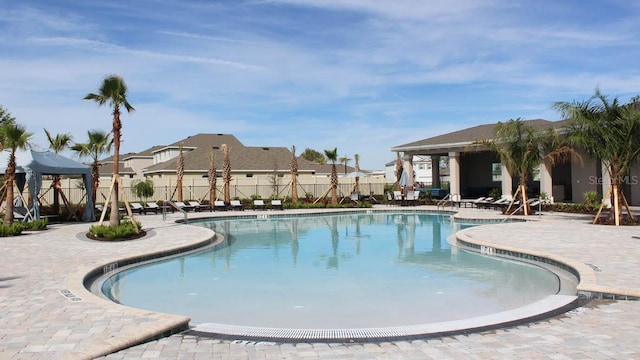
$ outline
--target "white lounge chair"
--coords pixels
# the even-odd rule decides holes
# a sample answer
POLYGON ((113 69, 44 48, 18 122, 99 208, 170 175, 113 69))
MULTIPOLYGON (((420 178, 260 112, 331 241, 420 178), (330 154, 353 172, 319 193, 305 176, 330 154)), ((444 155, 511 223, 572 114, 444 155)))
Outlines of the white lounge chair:
POLYGON ((143 213, 145 209, 143 205, 139 203, 135 202, 134 203, 130 203, 131 212, 141 214, 143 213))
POLYGON ((230 203, 232 209, 235 210, 243 211, 244 209, 244 207, 240 200, 231 200, 230 203))
POLYGON ((253 206, 254 210, 259 210, 257 209, 263 210, 267 209, 266 208, 264 201, 261 199, 255 199, 253 202, 253 206))
POLYGON ((283 210, 283 205, 281 200, 275 199, 273 200, 271 200, 271 209, 276 210, 276 209, 283 210))
POLYGON ((217 200, 215 201, 214 202, 214 211, 226 211, 227 209, 226 204, 223 202, 225 201, 217 200))

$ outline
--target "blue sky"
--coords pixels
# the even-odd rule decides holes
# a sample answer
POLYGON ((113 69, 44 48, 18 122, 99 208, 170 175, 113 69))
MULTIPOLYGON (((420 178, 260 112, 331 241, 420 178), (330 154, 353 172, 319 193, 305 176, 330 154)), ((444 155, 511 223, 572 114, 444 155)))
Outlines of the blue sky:
POLYGON ((360 155, 362 168, 381 169, 396 157, 388 148, 471 126, 517 118, 559 120, 559 114, 550 108, 554 101, 585 100, 599 87, 603 92, 624 101, 640 93, 640 3, 629 1, 415 0, 138 0, 105 2, 70 0, 0 0, 0 103, 34 134, 35 144, 47 145, 44 128, 54 133, 71 133, 78 142, 86 141, 87 130, 111 128, 110 110, 81 99, 89 92, 95 92, 106 74, 120 74, 129 86, 129 99, 137 112, 123 116, 123 152, 139 152, 155 145, 170 144, 195 133, 231 133, 247 146, 296 146, 299 153, 307 147, 320 151, 337 147, 340 156, 360 155))

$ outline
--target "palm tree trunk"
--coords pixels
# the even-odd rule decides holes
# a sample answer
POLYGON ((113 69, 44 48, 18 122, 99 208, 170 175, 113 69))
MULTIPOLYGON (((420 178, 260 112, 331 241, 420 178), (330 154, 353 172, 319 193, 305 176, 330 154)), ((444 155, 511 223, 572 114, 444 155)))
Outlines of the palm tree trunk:
POLYGON ((119 208, 119 154, 121 139, 121 125, 119 108, 117 104, 114 106, 113 117, 114 115, 113 124, 114 153, 113 160, 113 171, 114 185, 111 199, 110 226, 116 226, 120 225, 119 208))
POLYGON ((331 190, 332 194, 332 198, 331 202, 333 205, 338 204, 337 189, 338 183, 337 172, 335 164, 332 164, 331 181, 331 186, 332 184, 331 190))
POLYGON ((99 185, 99 169, 97 161, 93 161, 95 162, 92 165, 91 173, 92 175, 92 182, 93 186, 92 191, 92 198, 94 206, 96 205, 97 194, 97 190, 99 185))
POLYGON ((6 206, 4 220, 4 225, 10 226, 13 221, 14 199, 14 191, 13 187, 15 179, 15 173, 16 165, 15 154, 11 153, 9 157, 9 162, 5 173, 6 179, 5 183, 7 192, 6 201, 6 206))

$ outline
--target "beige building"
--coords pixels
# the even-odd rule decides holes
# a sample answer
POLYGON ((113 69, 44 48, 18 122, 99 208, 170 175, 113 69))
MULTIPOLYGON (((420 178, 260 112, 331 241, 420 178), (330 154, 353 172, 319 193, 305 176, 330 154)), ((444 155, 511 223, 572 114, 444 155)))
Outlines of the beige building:
MULTIPOLYGON (((513 179, 495 153, 473 145, 477 140, 493 138, 496 123, 469 128, 392 147, 391 151, 400 153, 403 159, 410 161, 414 156, 427 155, 435 161, 446 155, 449 159, 450 194, 458 194, 466 198, 485 196, 493 189, 499 189, 502 194, 513 194, 518 180, 513 179)), ((588 191, 596 191, 601 195, 607 193, 609 184, 608 177, 600 162, 583 155, 581 161, 575 160, 553 166, 545 162, 531 174, 529 188, 533 197, 543 193, 557 201, 582 202, 584 193, 588 191)), ((624 185, 625 196, 631 205, 640 205, 640 189, 637 184, 640 177, 640 168, 634 167, 624 185)), ((526 120, 527 124, 540 131, 550 128, 560 129, 566 125, 566 121, 551 121, 540 119, 526 120)), ((432 167, 434 183, 434 187, 438 187, 437 181, 441 177, 437 173, 439 167, 432 167)))

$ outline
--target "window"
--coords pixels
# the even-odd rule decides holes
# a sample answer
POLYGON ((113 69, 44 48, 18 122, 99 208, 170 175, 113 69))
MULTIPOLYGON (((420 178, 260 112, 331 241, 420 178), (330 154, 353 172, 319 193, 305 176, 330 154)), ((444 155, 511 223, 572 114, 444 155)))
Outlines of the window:
POLYGON ((533 181, 540 181, 540 167, 541 165, 538 166, 532 169, 532 177, 533 181))
POLYGON ((253 176, 253 174, 251 173, 249 173, 247 174, 246 175, 247 178, 252 178, 253 176))
POLYGON ((491 164, 492 176, 492 181, 497 182, 502 181, 502 174, 501 163, 493 163, 491 164))

